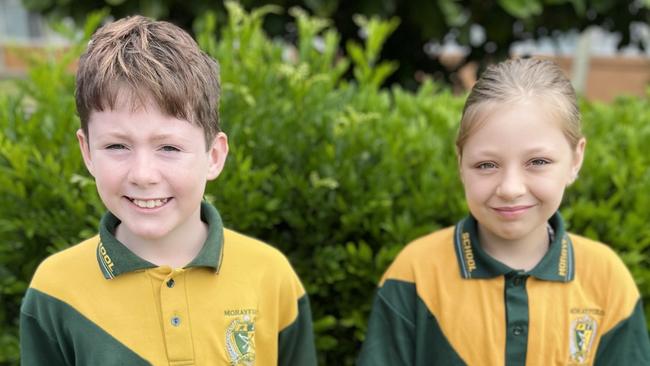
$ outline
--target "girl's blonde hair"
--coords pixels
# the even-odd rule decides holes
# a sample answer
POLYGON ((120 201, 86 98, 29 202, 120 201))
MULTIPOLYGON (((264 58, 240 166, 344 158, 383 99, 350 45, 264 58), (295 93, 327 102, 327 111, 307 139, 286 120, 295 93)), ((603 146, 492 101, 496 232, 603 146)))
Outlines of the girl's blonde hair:
POLYGON ((551 61, 531 58, 525 59, 520 58, 505 61, 488 67, 471 90, 464 107, 456 142, 457 154, 462 157, 462 150, 466 141, 480 124, 483 116, 482 112, 486 106, 530 100, 538 101, 546 105, 551 113, 561 125, 563 131, 572 148, 575 148, 582 137, 580 115, 575 91, 570 82, 558 65, 551 61))

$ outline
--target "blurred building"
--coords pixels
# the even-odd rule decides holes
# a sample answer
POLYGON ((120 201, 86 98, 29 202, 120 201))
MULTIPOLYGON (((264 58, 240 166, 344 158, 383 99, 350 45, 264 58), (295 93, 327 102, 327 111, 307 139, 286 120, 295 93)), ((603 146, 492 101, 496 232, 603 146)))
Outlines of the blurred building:
MULTIPOLYGON (((510 48, 510 54, 514 57, 531 56, 552 59, 562 67, 578 92, 591 100, 610 101, 619 95, 630 95, 645 96, 650 85, 650 25, 643 23, 630 24, 632 44, 622 48, 618 48, 621 38, 619 34, 609 32, 594 25, 581 33, 576 30, 564 33, 555 32, 553 36, 542 37, 539 39, 513 43, 510 48)), ((457 43, 454 38, 449 38, 442 42, 433 42, 427 50, 431 57, 437 57, 452 70, 462 63, 470 49, 457 43)), ((462 91, 469 90, 477 80, 478 64, 468 63, 458 71, 456 89, 462 91)), ((472 26, 470 40, 482 45, 485 41, 485 34, 480 26, 472 26)))
POLYGON ((38 14, 26 11, 22 5, 20 0, 0 0, 0 78, 5 78, 18 77, 24 75, 26 67, 25 56, 32 52, 38 52, 49 46, 55 47, 64 45, 67 41, 48 28, 46 23, 42 17, 38 14))
POLYGON ((635 23, 630 25, 632 43, 618 50, 620 35, 606 31, 598 27, 591 27, 581 33, 575 31, 560 35, 554 39, 544 38, 536 42, 522 42, 512 45, 511 50, 512 55, 521 55, 525 54, 538 55, 552 59, 560 65, 571 79, 576 89, 589 99, 607 101, 613 100, 616 96, 624 94, 643 96, 650 85, 650 25, 643 23, 635 23))
MULTIPOLYGON (((650 26, 644 23, 630 24, 633 44, 620 50, 616 47, 620 42, 620 35, 607 32, 597 27, 593 27, 581 33, 574 31, 561 34, 555 32, 547 37, 512 44, 509 51, 514 56, 537 56, 550 58, 558 62, 572 80, 577 90, 588 98, 595 100, 610 101, 618 95, 625 94, 644 96, 650 84, 650 26)), ((47 47, 62 47, 67 41, 48 28, 46 23, 40 15, 26 11, 19 0, 0 0, 0 78, 19 77, 26 72, 25 55, 41 52, 47 47)), ((425 49, 429 56, 438 58, 452 68, 462 62, 468 51, 466 47, 457 44, 454 37, 447 37, 441 42, 430 42, 425 49)), ((468 90, 476 80, 477 64, 466 64, 457 74, 456 90, 468 90)), ((485 43, 485 33, 480 25, 473 25, 470 34, 471 42, 485 43)))

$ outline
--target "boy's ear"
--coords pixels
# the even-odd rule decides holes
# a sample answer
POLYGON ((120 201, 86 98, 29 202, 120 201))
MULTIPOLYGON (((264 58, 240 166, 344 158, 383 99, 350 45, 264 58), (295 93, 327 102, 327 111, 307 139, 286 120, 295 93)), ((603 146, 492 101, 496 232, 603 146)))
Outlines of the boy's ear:
POLYGON ((211 145, 208 150, 209 158, 209 163, 208 170, 207 179, 210 180, 217 178, 223 169, 229 151, 227 135, 223 132, 219 132, 213 140, 211 145))
POLYGON ((584 155, 586 144, 586 138, 583 137, 579 140, 573 153, 574 154, 570 180, 568 183, 569 185, 573 183, 577 178, 582 165, 584 159, 584 155))
POLYGON ((82 129, 78 129, 76 134, 83 159, 86 167, 90 174, 94 176, 93 170, 93 166, 89 148, 89 142, 87 137, 82 129))

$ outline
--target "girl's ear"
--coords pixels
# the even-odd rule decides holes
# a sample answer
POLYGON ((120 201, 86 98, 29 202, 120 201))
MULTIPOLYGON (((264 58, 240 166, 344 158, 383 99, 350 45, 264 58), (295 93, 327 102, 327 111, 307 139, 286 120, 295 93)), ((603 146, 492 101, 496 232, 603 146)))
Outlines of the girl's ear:
POLYGON ((76 133, 77 138, 83 159, 86 167, 90 174, 94 176, 92 158, 90 153, 88 136, 84 133, 82 129, 78 129, 76 133))
POLYGON ((460 153, 458 151, 456 154, 457 159, 457 163, 458 173, 461 181, 464 185, 463 173, 462 162, 462 157, 460 153))
POLYGON ((210 180, 217 178, 223 169, 228 153, 229 149, 227 136, 224 132, 219 132, 215 137, 208 151, 209 157, 209 161, 207 179, 210 180))
POLYGON ((573 161, 572 163, 570 179, 567 185, 572 184, 577 178, 583 162, 586 144, 586 138, 582 137, 578 142, 573 153, 573 161))

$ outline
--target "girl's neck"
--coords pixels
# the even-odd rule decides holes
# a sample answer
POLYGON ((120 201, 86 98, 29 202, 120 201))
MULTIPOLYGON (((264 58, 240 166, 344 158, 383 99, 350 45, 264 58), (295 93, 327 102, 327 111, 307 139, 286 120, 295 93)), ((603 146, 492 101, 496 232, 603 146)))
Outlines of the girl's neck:
POLYGON ((550 245, 549 235, 546 224, 541 226, 523 238, 512 240, 505 239, 498 236, 488 230, 479 224, 478 231, 480 244, 483 250, 490 256, 513 269, 528 271, 532 270, 541 260, 547 252, 550 245))

